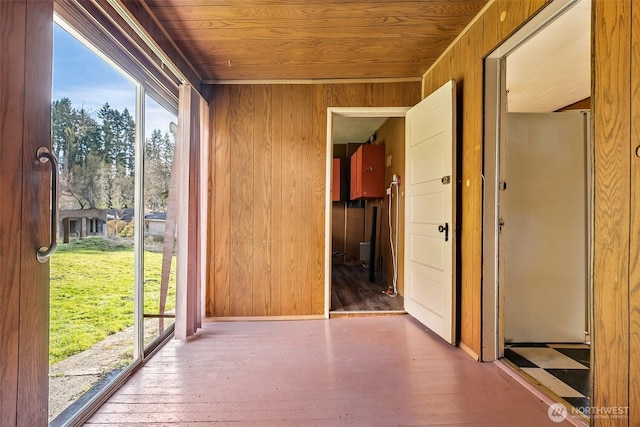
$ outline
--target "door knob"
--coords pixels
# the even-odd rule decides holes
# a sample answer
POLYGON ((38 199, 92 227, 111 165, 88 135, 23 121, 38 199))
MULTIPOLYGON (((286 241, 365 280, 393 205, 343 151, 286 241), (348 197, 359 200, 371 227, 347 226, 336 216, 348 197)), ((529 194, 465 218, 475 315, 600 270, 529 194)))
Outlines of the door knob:
POLYGON ((443 224, 445 225, 439 225, 438 227, 438 231, 441 233, 445 232, 445 241, 448 241, 448 234, 449 228, 448 223, 443 224))

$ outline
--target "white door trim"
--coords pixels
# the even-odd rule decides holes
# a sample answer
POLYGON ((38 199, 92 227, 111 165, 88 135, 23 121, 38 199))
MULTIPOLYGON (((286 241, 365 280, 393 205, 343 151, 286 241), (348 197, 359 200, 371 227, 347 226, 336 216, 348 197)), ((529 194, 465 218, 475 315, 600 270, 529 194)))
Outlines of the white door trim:
POLYGON ((504 349, 503 322, 504 317, 500 312, 504 305, 501 300, 504 294, 499 278, 498 259, 498 236, 499 180, 500 144, 503 137, 501 118, 506 109, 503 97, 505 90, 504 62, 507 56, 550 24, 558 17, 576 4, 579 0, 554 0, 546 6, 535 16, 493 51, 485 60, 484 85, 485 89, 484 110, 484 122, 483 227, 483 245, 482 326, 481 338, 482 348, 481 361, 493 361, 503 356, 504 349))
POLYGON ((331 270, 332 254, 331 250, 332 228, 331 220, 332 204, 332 169, 333 147, 333 116, 352 117, 405 117, 406 113, 411 107, 327 107, 327 131, 325 187, 326 190, 325 195, 325 304, 324 315, 328 320, 330 311, 331 299, 331 270))

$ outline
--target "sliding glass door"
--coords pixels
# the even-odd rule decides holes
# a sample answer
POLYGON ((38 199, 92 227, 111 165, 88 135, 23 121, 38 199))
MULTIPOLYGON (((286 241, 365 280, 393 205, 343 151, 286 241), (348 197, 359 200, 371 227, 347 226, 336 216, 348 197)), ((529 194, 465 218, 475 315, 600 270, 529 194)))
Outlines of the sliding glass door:
POLYGON ((59 161, 60 193, 59 201, 58 250, 51 259, 49 422, 53 425, 63 425, 87 410, 143 360, 145 356, 173 331, 176 286, 175 271, 176 221, 174 155, 177 125, 177 106, 161 97, 103 52, 97 49, 72 27, 57 17, 54 32, 54 75, 52 89, 52 148, 59 161))
POLYGON ((52 147, 59 161, 59 247, 50 262, 50 366, 49 419, 66 420, 134 360, 134 228, 135 141, 136 83, 96 54, 92 49, 59 25, 54 26, 54 68, 52 114, 52 147))

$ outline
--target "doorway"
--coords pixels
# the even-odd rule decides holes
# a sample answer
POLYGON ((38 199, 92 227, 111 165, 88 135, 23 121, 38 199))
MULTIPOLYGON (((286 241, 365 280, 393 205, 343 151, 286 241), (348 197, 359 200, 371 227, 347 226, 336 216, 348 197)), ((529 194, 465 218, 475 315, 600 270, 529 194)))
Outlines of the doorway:
POLYGON ((485 169, 484 248, 485 262, 483 274, 486 282, 483 294, 483 321, 484 360, 500 359, 549 395, 551 400, 563 403, 574 413, 588 416, 590 363, 592 184, 590 130, 590 1, 555 1, 489 56, 485 63, 485 169))
POLYGON ((400 107, 378 108, 329 108, 327 126, 327 187, 325 237, 326 260, 325 267, 325 317, 373 313, 404 313, 401 250, 396 249, 403 246, 404 196, 401 187, 391 185, 394 176, 402 176, 404 172, 404 116, 408 108, 400 107), (351 160, 368 149, 372 145, 383 163, 377 167, 370 167, 381 172, 380 187, 373 197, 362 197, 352 194, 351 182, 356 180, 355 163, 353 170, 351 160))

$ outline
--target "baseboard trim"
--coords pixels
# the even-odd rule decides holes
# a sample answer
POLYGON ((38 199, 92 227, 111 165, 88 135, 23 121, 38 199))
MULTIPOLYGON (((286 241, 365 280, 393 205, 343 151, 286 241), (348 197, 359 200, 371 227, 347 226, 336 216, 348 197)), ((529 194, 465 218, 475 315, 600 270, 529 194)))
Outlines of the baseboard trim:
POLYGON ((464 343, 463 342, 459 342, 458 345, 459 347, 475 360, 478 361, 480 360, 479 355, 464 343))
POLYGON ((243 322, 254 321, 280 321, 303 320, 320 320, 325 319, 324 315, 294 315, 290 316, 248 316, 226 317, 207 317, 202 320, 207 323, 214 322, 234 322, 239 321, 243 322))
POLYGON ((380 311, 332 311, 328 314, 330 319, 337 318, 364 317, 390 316, 401 315, 407 315, 406 311, 402 310, 382 310, 380 311))

